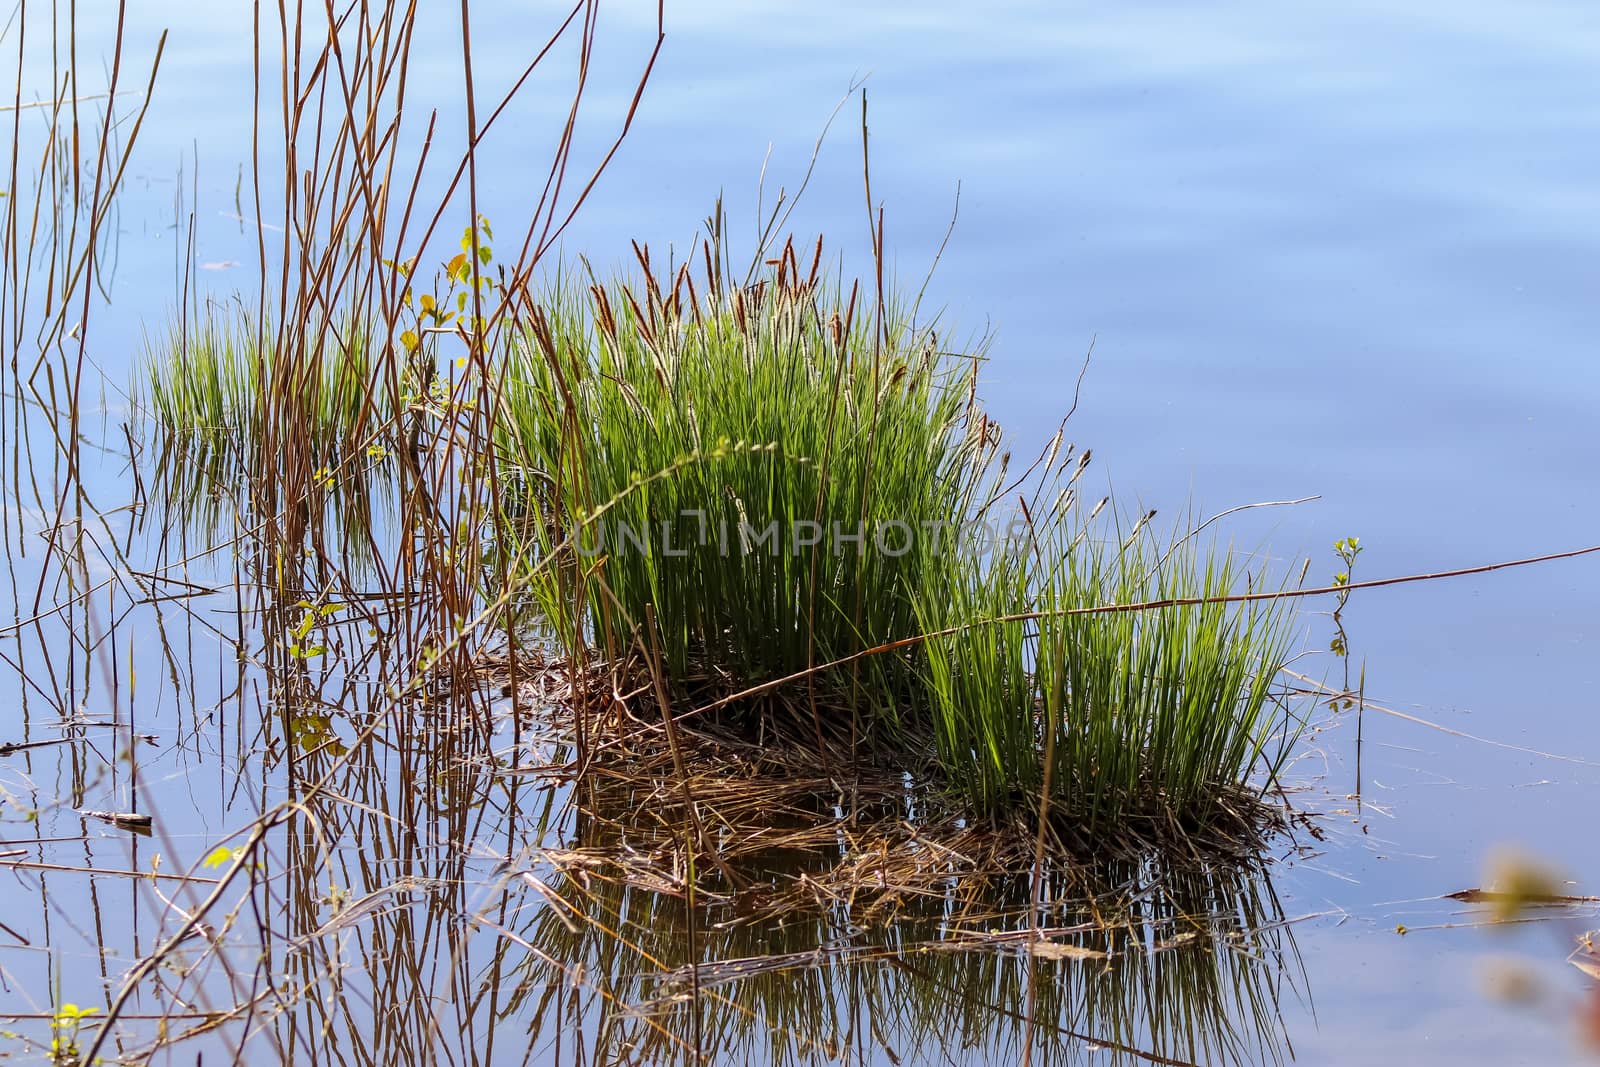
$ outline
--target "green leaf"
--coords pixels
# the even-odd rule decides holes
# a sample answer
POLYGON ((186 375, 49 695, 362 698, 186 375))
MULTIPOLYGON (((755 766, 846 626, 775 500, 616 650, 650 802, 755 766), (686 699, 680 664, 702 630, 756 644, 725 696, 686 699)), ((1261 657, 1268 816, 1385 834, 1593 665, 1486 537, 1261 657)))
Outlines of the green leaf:
POLYGON ((208 854, 202 865, 206 868, 218 868, 232 861, 238 855, 238 851, 225 846, 219 846, 208 854))

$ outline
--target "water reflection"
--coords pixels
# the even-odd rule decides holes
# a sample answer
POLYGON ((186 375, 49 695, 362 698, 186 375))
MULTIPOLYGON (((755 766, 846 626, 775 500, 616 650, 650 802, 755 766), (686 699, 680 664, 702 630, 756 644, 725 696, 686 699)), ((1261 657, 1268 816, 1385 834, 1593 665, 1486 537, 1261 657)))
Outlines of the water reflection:
MULTIPOLYGON (((963 872, 907 888, 864 877, 848 888, 830 874, 857 861, 843 823, 796 797, 788 813, 822 818, 793 837, 806 845, 743 853, 735 892, 702 860, 691 907, 689 862, 672 810, 642 810, 648 789, 574 792, 555 778, 571 754, 548 710, 515 712, 503 695, 504 674, 485 673, 477 701, 417 694, 374 720, 387 699, 382 684, 351 670, 336 686, 295 660, 265 670, 269 738, 252 784, 288 796, 294 809, 261 843, 216 927, 202 926, 142 991, 152 1013, 187 1005, 203 1012, 195 1021, 174 1018, 165 1042, 306 1063, 824 1063, 1260 1063, 1285 1061, 1292 1049, 1283 1014, 1307 997, 1292 932, 1263 859, 1206 863, 1153 856, 1054 871, 1038 894, 1027 871, 963 872), (372 730, 375 741, 338 756, 331 744, 295 744, 298 718, 338 708, 337 733, 372 730), (484 718, 468 727, 449 710, 477 706, 484 718)), ((150 1023, 128 1018, 118 1025, 127 1055, 150 1050, 150 1023)), ((192 905, 170 890, 175 907, 160 915, 168 937, 192 905)))
POLYGON ((335 452, 317 466, 303 496, 279 512, 263 508, 249 491, 261 450, 253 435, 246 431, 223 440, 207 440, 191 435, 161 437, 142 477, 141 527, 148 532, 162 531, 173 540, 218 546, 253 535, 269 523, 282 526, 284 544, 302 545, 310 556, 353 568, 360 576, 371 576, 376 561, 394 555, 389 530, 396 520, 396 461, 377 445, 344 461, 335 452))
MULTIPOLYGON (((736 896, 690 913, 683 885, 666 885, 615 843, 609 860, 598 849, 548 883, 558 906, 544 907, 508 937, 527 947, 513 996, 539 1003, 538 1015, 565 1035, 543 1038, 583 1049, 594 1062, 695 1062, 696 1052, 716 1062, 808 1063, 846 1057, 850 1062, 1241 1063, 1282 1062, 1290 1047, 1279 1007, 1285 996, 1304 996, 1291 932, 1263 864, 1181 865, 1156 858, 1073 871, 1051 879, 1036 936, 1028 929, 1031 877, 1005 874, 900 901, 890 918, 863 922, 875 895, 867 885, 853 898, 831 896, 773 923, 747 921, 736 896)), ((803 882, 807 871, 796 866, 776 876, 803 882)))
MULTIPOLYGON (((1153 859, 1054 878, 1036 937, 1026 926, 1032 889, 1026 876, 1005 876, 900 903, 890 918, 868 919, 874 892, 864 885, 856 899, 828 897, 775 921, 750 921, 737 895, 689 907, 684 879, 627 844, 542 850, 527 844, 559 811, 560 795, 551 788, 518 789, 487 775, 444 775, 431 803, 392 815, 340 801, 289 825, 278 858, 254 895, 274 930, 264 938, 277 988, 256 1006, 265 1028, 241 1041, 268 1041, 297 1062, 502 1062, 501 1057, 537 1062, 798 1064, 823 1062, 1282 1063, 1292 1050, 1281 1007, 1306 995, 1292 934, 1263 865, 1179 867, 1153 859), (517 853, 495 852, 521 839, 517 853)), ((804 881, 805 869, 791 868, 783 877, 804 881)))
MULTIPOLYGON (((657 800, 650 784, 574 792, 561 776, 572 756, 561 714, 527 677, 510 687, 506 659, 475 657, 476 673, 440 673, 432 684, 405 689, 426 630, 391 600, 361 601, 340 590, 349 617, 318 618, 304 639, 327 647, 319 656, 292 655, 282 636, 302 624, 312 571, 287 571, 274 595, 250 552, 242 554, 235 582, 248 593, 222 707, 240 708, 222 813, 201 839, 210 856, 184 847, 172 764, 134 753, 140 774, 158 785, 156 842, 166 880, 115 879, 134 899, 132 924, 100 908, 101 876, 55 875, 51 894, 75 913, 93 915, 99 959, 136 959, 179 937, 162 964, 144 975, 103 1049, 137 1060, 159 1051, 313 1064, 561 1062, 724 1063, 1263 1063, 1291 1058, 1285 1017, 1307 997, 1292 932, 1263 859, 1203 863, 1151 856, 1054 871, 1036 897, 1026 863, 991 871, 953 864, 948 876, 899 886, 870 875, 875 863, 820 789, 796 789, 767 810, 782 847, 729 847, 744 886, 736 891, 701 858, 691 907, 682 810, 657 800), (250 818, 269 813, 254 847, 250 818)), ((149 870, 150 854, 85 841, 93 866, 149 870)), ((80 961, 69 963, 69 995, 120 986, 120 969, 102 965, 95 984, 80 961)), ((222 717, 188 683, 197 744, 222 717)), ((864 809, 920 820, 914 794, 864 809)), ((49 1042, 47 1018, 28 1023, 36 1045, 49 1042)), ((99 1024, 82 1020, 81 1048, 99 1024)), ((192 633, 199 611, 179 616, 192 633)))

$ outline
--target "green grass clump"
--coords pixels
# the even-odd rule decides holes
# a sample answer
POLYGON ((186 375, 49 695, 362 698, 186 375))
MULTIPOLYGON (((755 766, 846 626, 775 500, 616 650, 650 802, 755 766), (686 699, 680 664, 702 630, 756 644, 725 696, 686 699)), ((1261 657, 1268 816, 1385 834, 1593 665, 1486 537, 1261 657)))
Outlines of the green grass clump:
MULTIPOLYGON (((545 548, 567 535, 578 546, 564 601, 581 603, 584 634, 610 657, 640 652, 656 641, 671 680, 710 676, 735 687, 787 675, 915 633, 926 557, 912 541, 969 509, 979 467, 965 441, 974 360, 942 353, 932 334, 906 325, 891 313, 877 338, 871 317, 819 286, 773 276, 760 285, 668 301, 650 286, 642 303, 621 284, 557 297, 512 353, 505 392, 510 423, 502 448, 534 483, 546 509, 545 548), (655 636, 646 632, 647 606, 655 619, 655 636)), ((913 657, 879 656, 861 660, 858 672, 818 677, 832 711, 869 709, 892 727, 921 704, 913 657)), ((557 596, 552 618, 573 617, 557 596)))
POLYGON ((901 325, 892 313, 881 335, 820 286, 783 281, 783 267, 761 284, 699 299, 665 298, 654 284, 556 288, 506 360, 499 451, 525 485, 536 587, 546 615, 575 651, 594 647, 606 661, 656 663, 686 706, 919 635, 955 631, 814 675, 762 706, 784 705, 798 724, 932 740, 948 784, 988 817, 1035 809, 1047 792, 1053 812, 1092 830, 1159 814, 1201 824, 1238 798, 1253 774, 1276 771, 1289 731, 1271 692, 1292 615, 1287 603, 1197 604, 1103 614, 1083 610, 1107 605, 1228 596, 1246 579, 1236 559, 1183 537, 1159 545, 1142 523, 1127 538, 1079 513, 1073 484, 1088 461, 1057 440, 1023 480, 1054 487, 1071 470, 1056 507, 1039 519, 1038 497, 1009 542, 973 544, 971 531, 999 532, 992 513, 1010 490, 1000 433, 973 402, 974 359, 945 355, 931 334, 901 325), (794 542, 797 528, 821 537, 817 545, 794 542), (875 544, 874 532, 892 528, 898 536, 875 544), (864 543, 835 538, 866 530, 864 543))
POLYGON ((1287 650, 1293 610, 1281 599, 1228 605, 1215 600, 1238 592, 1243 571, 1231 552, 1199 547, 1191 536, 1160 542, 1141 524, 1129 537, 1110 524, 1078 519, 1074 510, 1023 541, 959 563, 951 580, 925 597, 925 624, 930 632, 969 626, 928 642, 928 671, 940 757, 956 787, 976 808, 991 814, 1037 807, 1047 781, 1051 811, 1092 832, 1148 816, 1197 826, 1211 820, 1257 772, 1276 773, 1293 732, 1271 686, 1287 650), (1210 599, 1136 611, 1093 611, 1100 606, 1210 599))
POLYGON ((262 330, 243 308, 211 306, 188 321, 174 323, 159 338, 148 338, 131 394, 134 408, 155 432, 157 461, 153 473, 163 506, 197 531, 217 537, 240 516, 282 516, 281 533, 297 546, 305 533, 320 538, 333 534, 364 560, 371 554, 374 488, 395 470, 391 457, 398 437, 387 352, 370 344, 366 331, 339 324, 305 333, 319 339, 314 347, 283 355, 274 329, 262 330))
POLYGON ((282 427, 292 429, 314 456, 335 457, 359 424, 383 421, 373 415, 384 408, 382 392, 375 389, 373 354, 361 331, 331 327, 323 331, 324 343, 320 351, 297 354, 292 360, 279 357, 273 332, 261 330, 253 318, 241 311, 227 312, 214 307, 186 322, 173 323, 162 338, 146 340, 141 382, 136 384, 135 401, 166 434, 205 451, 231 452, 261 440, 267 415, 276 415, 282 427))
MULTIPOLYGON (((457 402, 396 377, 386 354, 331 329, 316 351, 280 358, 246 318, 207 318, 173 334, 147 365, 145 406, 172 436, 198 445, 183 471, 225 481, 223 455, 236 456, 259 507, 327 499, 363 485, 396 435, 395 406, 415 423, 430 411, 446 430, 430 438, 465 477, 462 491, 493 530, 492 569, 476 593, 487 603, 496 588, 525 589, 574 660, 660 667, 668 698, 686 710, 760 687, 761 699, 732 701, 758 724, 817 742, 849 738, 856 754, 904 760, 934 750, 947 785, 985 817, 1049 809, 1091 832, 1156 817, 1196 826, 1238 810, 1251 776, 1277 772, 1294 725, 1270 688, 1286 653, 1292 601, 1217 603, 1243 586, 1262 587, 1233 556, 1182 532, 1158 542, 1143 521, 1125 537, 1113 521, 1080 514, 1075 483, 1088 462, 1057 435, 1042 459, 1014 478, 1002 435, 974 401, 977 354, 953 354, 889 305, 871 314, 856 297, 800 277, 789 254, 757 285, 735 286, 709 268, 704 294, 684 283, 664 294, 642 254, 643 281, 578 288, 559 279, 541 300, 512 308, 486 349, 490 358, 457 402), (997 516, 1022 484, 1034 500, 997 543, 997 516), (1093 611, 1107 605, 1197 600, 1133 611, 1093 611), (449 410, 482 413, 482 420, 448 422, 449 410), (1044 489, 1060 490, 1053 507, 1039 506, 1044 489)), ((431 457, 412 437, 418 467, 431 457)), ((478 536, 475 520, 453 536, 478 536)))
POLYGON ((173 323, 160 340, 146 338, 142 388, 136 397, 164 430, 218 444, 231 440, 253 420, 260 405, 260 365, 257 340, 247 319, 208 314, 188 324, 173 323))

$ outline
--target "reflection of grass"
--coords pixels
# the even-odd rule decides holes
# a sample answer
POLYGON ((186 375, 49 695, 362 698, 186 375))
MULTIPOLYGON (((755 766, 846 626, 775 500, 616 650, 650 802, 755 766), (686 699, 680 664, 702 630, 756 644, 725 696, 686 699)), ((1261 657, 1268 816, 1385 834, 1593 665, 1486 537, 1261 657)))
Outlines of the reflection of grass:
POLYGON ((792 912, 785 923, 746 925, 714 908, 701 916, 691 939, 682 900, 631 884, 626 866, 589 867, 561 891, 571 907, 545 910, 517 935, 533 948, 518 992, 537 999, 541 989, 574 988, 571 1022, 592 1041, 595 1062, 609 1062, 627 1049, 651 1062, 691 1062, 698 1024, 702 1051, 718 1062, 807 1063, 841 1055, 848 1049, 893 1062, 1017 1062, 1025 1043, 1039 1063, 1108 1062, 1262 1063, 1282 1061, 1285 1042, 1278 1006, 1295 950, 1263 869, 1225 866, 1174 870, 1156 859, 1053 879, 1043 951, 1027 930, 1030 879, 1016 876, 987 880, 980 895, 952 887, 947 893, 916 898, 884 926, 863 930, 843 902, 792 912))

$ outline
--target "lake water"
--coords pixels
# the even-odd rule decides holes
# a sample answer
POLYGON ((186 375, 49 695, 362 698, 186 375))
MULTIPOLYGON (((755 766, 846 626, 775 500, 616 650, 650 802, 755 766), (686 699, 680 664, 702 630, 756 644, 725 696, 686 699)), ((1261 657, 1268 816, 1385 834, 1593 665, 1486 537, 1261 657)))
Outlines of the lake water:
MULTIPOLYGON (((758 190, 796 189, 834 105, 865 76, 874 202, 883 204, 894 275, 917 287, 957 217, 925 300, 965 330, 994 331, 984 393, 1010 434, 1043 443, 1069 405, 1085 352, 1095 346, 1071 432, 1120 494, 1168 515, 1314 496, 1315 502, 1243 513, 1226 528, 1236 543, 1333 574, 1337 538, 1361 538, 1357 579, 1448 570, 1600 542, 1600 360, 1600 8, 1560 3, 1348 4, 853 5, 816 3, 668 5, 664 47, 629 135, 563 242, 599 265, 627 263, 630 237, 684 250, 720 193, 743 240, 754 232, 758 190)), ((1270 878, 1299 957, 1272 1024, 1271 1052, 1295 1063, 1550 1063, 1580 1060, 1574 1007, 1593 985, 1566 961, 1572 930, 1600 926, 1592 911, 1502 932, 1444 894, 1481 885, 1490 851, 1512 844, 1561 868, 1581 894, 1600 891, 1593 812, 1600 781, 1600 557, 1354 594, 1343 618, 1368 700, 1440 726, 1367 710, 1357 800, 1355 717, 1322 713, 1290 775, 1328 837, 1311 855, 1283 853, 1270 878), (1532 970, 1545 992, 1530 1004, 1488 996, 1484 977, 1509 961, 1532 970)), ((105 375, 105 410, 84 431, 123 452, 124 389, 146 327, 156 331, 177 299, 179 255, 193 211, 198 279, 215 294, 252 290, 257 238, 232 216, 241 179, 250 216, 250 11, 153 2, 130 14, 128 54, 146 58, 160 26, 171 30, 153 104, 127 176, 111 301, 98 314, 89 354, 105 375)), ((178 675, 142 632, 110 652, 139 673, 138 728, 158 738, 143 773, 185 865, 274 796, 232 779, 255 726, 214 714, 238 674, 225 638, 190 625, 178 675)), ((123 880, 20 869, 7 879, 0 1015, 64 996, 95 1004, 151 939, 160 904, 123 880)), ((72 807, 124 810, 131 800, 114 760, 50 750, 0 759, 9 840, 85 832, 72 807), (29 802, 45 812, 35 824, 10 821, 29 802)), ((825 234, 851 270, 866 264, 859 95, 834 120, 790 230, 825 234)), ((538 191, 552 121, 566 104, 555 79, 509 112, 480 165, 484 213, 509 220, 538 191)), ((652 5, 604 9, 584 158, 591 160, 617 126, 655 29, 652 5)), ((480 93, 501 88, 547 34, 554 8, 502 2, 475 13, 480 93)), ((70 866, 148 867, 150 849, 91 822, 92 841, 31 847, 29 859, 70 866)), ((435 11, 418 79, 445 114, 459 98, 459 20, 435 11)), ((571 1053, 521 1017, 485 1060, 551 1062, 571 1053)), ((86 475, 102 506, 131 498, 133 473, 110 460, 86 475)), ((14 559, 9 622, 32 613, 38 554, 14 559)), ((22 691, 33 645, 12 626, 5 637, 4 691, 22 691)), ((0 743, 58 736, 16 702, 0 716, 0 743)), ((94 4, 80 11, 85 55, 107 47, 109 12, 94 4)), ((910 1059, 982 1058, 981 1040, 922 1044, 910 1059)), ((1335 633, 1326 615, 1307 611, 1305 647, 1324 650, 1335 633)), ((27 90, 48 95, 48 57, 24 53, 27 90)), ((778 1062, 815 1054, 778 1040, 750 1046, 778 1062)), ((1334 677, 1339 666, 1326 654, 1303 661, 1305 674, 1334 677)), ((17 545, 38 522, 10 509, 17 545)), ((105 714, 104 688, 90 688, 85 713, 105 714)), ((779 1033, 805 1031, 804 998, 779 1033)), ((892 1062, 867 1040, 861 1058, 892 1062)), ((222 605, 206 619, 228 634, 222 605)))

